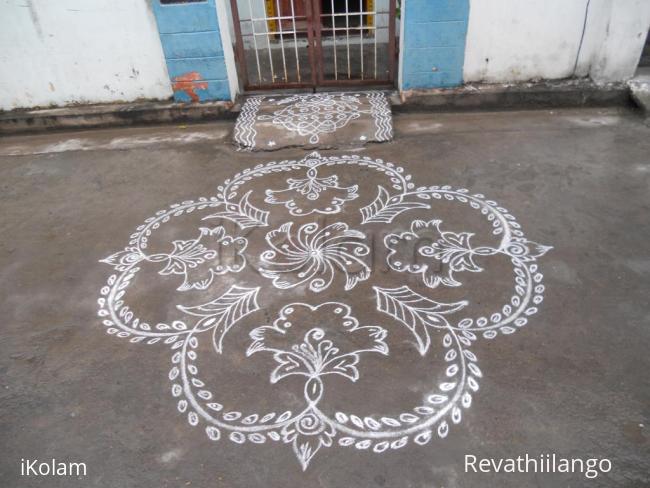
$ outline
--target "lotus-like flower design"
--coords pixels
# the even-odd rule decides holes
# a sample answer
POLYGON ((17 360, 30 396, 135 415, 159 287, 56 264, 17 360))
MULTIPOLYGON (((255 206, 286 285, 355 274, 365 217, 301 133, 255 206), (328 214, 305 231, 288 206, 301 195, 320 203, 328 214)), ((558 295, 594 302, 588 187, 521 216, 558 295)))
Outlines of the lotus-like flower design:
MULTIPOLYGON (((357 366, 360 354, 366 352, 388 353, 388 347, 384 341, 387 333, 385 329, 375 326, 360 326, 358 320, 352 316, 348 305, 336 302, 327 302, 316 306, 299 303, 293 303, 282 308, 278 317, 271 326, 261 326, 251 331, 250 336, 253 341, 246 352, 248 356, 260 351, 272 352, 278 365, 271 374, 270 379, 272 384, 290 375, 297 375, 314 378, 330 374, 339 374, 355 382, 359 377, 357 366), (335 346, 334 337, 338 340, 335 346)), ((308 393, 310 402, 316 402, 320 396, 320 392, 315 390, 308 393)))
POLYGON ((199 228, 199 235, 195 239, 185 240, 176 240, 172 241, 173 249, 171 253, 161 253, 146 255, 138 247, 130 246, 101 260, 118 271, 123 272, 143 261, 166 264, 159 274, 164 275, 178 274, 184 276, 183 282, 176 290, 185 291, 193 289, 204 290, 208 288, 216 275, 222 275, 229 272, 239 272, 247 265, 244 253, 248 243, 246 238, 229 236, 221 225, 214 228, 199 228))
POLYGON ((317 223, 310 223, 301 226, 296 233, 292 233, 292 223, 288 222, 266 235, 267 242, 272 249, 262 253, 260 271, 262 275, 273 280, 274 286, 281 289, 291 288, 307 282, 312 291, 319 292, 327 288, 333 281, 335 269, 342 271, 346 276, 345 290, 350 290, 360 281, 366 280, 370 274, 370 267, 361 259, 369 254, 370 249, 363 241, 366 235, 359 231, 348 229, 348 225, 340 222, 329 225, 321 229, 317 223))
POLYGON ((289 376, 305 376, 304 395, 309 407, 283 428, 282 438, 285 443, 292 443, 294 451, 304 470, 320 448, 331 446, 335 431, 330 423, 325 422, 317 406, 323 394, 322 377, 333 374, 342 375, 355 383, 359 377, 358 365, 361 354, 376 352, 386 356, 389 350, 385 340, 388 331, 378 326, 360 326, 358 320, 352 316, 349 305, 336 302, 328 302, 315 306, 302 303, 293 303, 283 307, 273 325, 259 327, 249 332, 252 342, 247 351, 247 356, 263 351, 271 352, 277 365, 270 375, 270 382, 275 383, 289 376))
POLYGON ((160 271, 160 275, 179 274, 184 276, 184 281, 178 288, 179 292, 192 289, 203 290, 208 288, 216 275, 222 275, 229 272, 239 272, 244 268, 246 261, 243 253, 247 246, 247 240, 242 237, 234 237, 227 235, 223 227, 219 226, 214 228, 199 228, 199 237, 189 240, 173 240, 173 251, 169 254, 160 254, 152 255, 148 259, 155 262, 160 261, 166 263, 165 267, 160 271))
POLYGON ((389 251, 387 258, 388 265, 395 271, 421 274, 425 285, 432 288, 442 285, 456 287, 462 284, 454 278, 454 273, 462 271, 479 272, 483 270, 473 260, 474 255, 487 255, 496 253, 492 248, 471 248, 470 239, 473 234, 466 232, 457 233, 440 230, 441 220, 432 220, 428 221, 416 220, 411 223, 411 230, 398 234, 390 234, 385 237, 385 244, 389 251))
POLYGON ((358 195, 358 186, 343 187, 339 185, 338 176, 334 175, 319 178, 316 167, 312 167, 307 170, 307 178, 297 179, 291 178, 287 179, 288 188, 280 190, 266 190, 266 197, 265 202, 273 204, 284 204, 292 215, 308 215, 312 213, 331 214, 338 213, 345 202, 356 199, 358 195), (321 208, 306 209, 320 199, 326 200, 325 206, 321 208))

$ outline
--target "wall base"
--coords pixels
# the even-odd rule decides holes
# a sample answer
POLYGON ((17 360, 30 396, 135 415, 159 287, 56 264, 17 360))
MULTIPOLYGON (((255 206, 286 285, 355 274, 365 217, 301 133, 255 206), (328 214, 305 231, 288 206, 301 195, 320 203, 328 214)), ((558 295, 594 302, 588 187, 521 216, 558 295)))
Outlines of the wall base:
POLYGON ((412 90, 403 91, 395 100, 393 112, 420 111, 441 111, 534 109, 543 108, 597 106, 628 105, 632 102, 628 87, 623 83, 596 85, 588 81, 575 80, 517 84, 469 84, 461 87, 448 89, 412 90))
MULTIPOLYGON (((543 109, 566 107, 631 105, 632 101, 629 87, 624 83, 597 85, 587 81, 570 80, 561 82, 545 82, 508 85, 500 84, 490 85, 478 84, 449 89, 410 90, 391 95, 392 108, 393 112, 442 112, 488 110, 543 109)), ((17 110, 0 114, 0 134, 43 131, 48 130, 83 129, 170 123, 193 122, 235 118, 241 106, 228 102, 210 102, 197 104, 160 102, 138 102, 136 103, 82 106, 37 110, 17 110)))
POLYGON ((44 131, 45 130, 82 129, 131 126, 153 124, 206 121, 210 120, 235 118, 238 113, 231 111, 234 103, 221 101, 196 104, 161 102, 139 102, 123 104, 111 104, 82 106, 37 110, 19 110, 0 113, 0 134, 44 131))

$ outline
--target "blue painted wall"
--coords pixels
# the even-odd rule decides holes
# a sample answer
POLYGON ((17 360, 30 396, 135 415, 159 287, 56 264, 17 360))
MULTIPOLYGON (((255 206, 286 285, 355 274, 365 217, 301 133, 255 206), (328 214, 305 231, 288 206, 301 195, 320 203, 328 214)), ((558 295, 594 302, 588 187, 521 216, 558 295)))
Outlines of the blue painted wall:
POLYGON ((466 33, 469 13, 469 0, 406 0, 402 14, 404 18, 404 32, 402 76, 402 89, 452 87, 462 84, 466 33))
POLYGON ((152 0, 153 9, 157 22, 164 54, 176 101, 187 102, 192 101, 192 94, 196 95, 194 101, 225 100, 231 99, 215 4, 215 0, 207 0, 198 2, 171 4, 161 4, 159 0, 152 0))

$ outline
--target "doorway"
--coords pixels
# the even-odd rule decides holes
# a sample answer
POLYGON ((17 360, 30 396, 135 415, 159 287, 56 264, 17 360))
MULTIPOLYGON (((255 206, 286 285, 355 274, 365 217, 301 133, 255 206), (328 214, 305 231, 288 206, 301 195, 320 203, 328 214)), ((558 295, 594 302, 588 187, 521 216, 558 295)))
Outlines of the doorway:
POLYGON ((292 88, 310 88, 348 86, 393 86, 396 77, 397 55, 396 30, 396 0, 231 0, 236 58, 240 78, 246 91, 292 88))

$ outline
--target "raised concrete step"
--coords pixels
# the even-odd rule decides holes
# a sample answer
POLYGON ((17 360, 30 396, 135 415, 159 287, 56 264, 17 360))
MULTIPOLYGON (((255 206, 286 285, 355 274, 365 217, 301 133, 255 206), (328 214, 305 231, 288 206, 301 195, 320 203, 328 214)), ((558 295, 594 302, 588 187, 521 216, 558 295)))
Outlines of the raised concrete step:
POLYGON ((44 109, 18 110, 4 112, 0 111, 0 134, 6 134, 58 130, 73 130, 114 127, 139 126, 153 124, 202 122, 223 119, 234 119, 236 115, 232 110, 233 104, 229 102, 209 102, 200 104, 150 101, 116 104, 85 105, 44 109))
POLYGON ((387 96, 383 92, 375 91, 354 93, 333 93, 301 94, 285 96, 275 95, 250 96, 243 105, 234 130, 234 141, 240 148, 248 150, 272 150, 292 146, 317 147, 323 148, 346 147, 373 142, 381 142, 391 140, 393 136, 392 114, 387 96))

